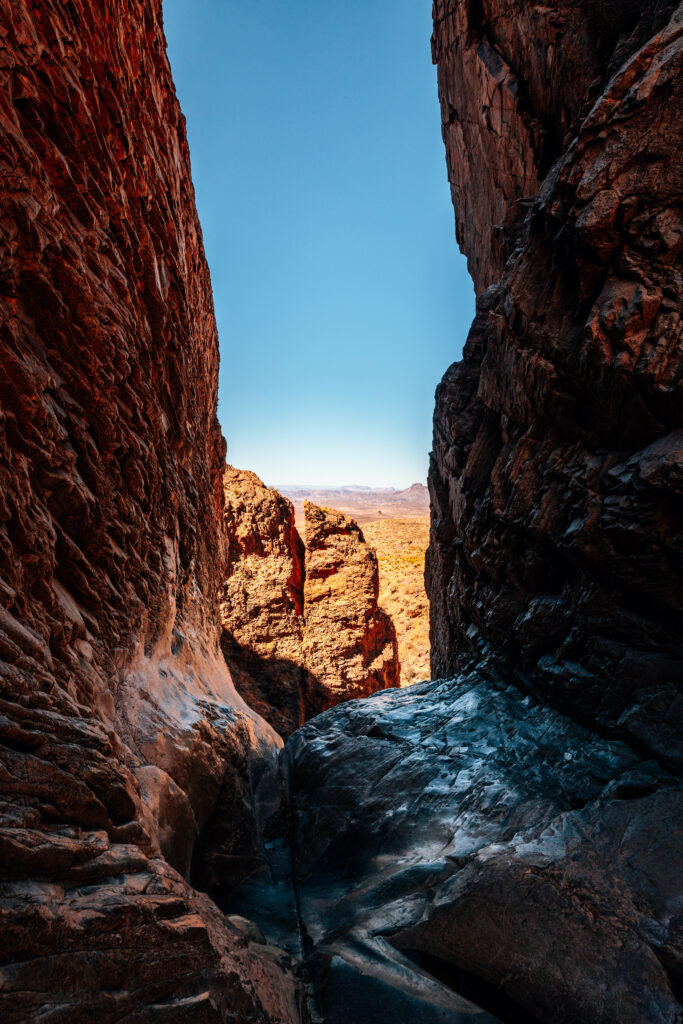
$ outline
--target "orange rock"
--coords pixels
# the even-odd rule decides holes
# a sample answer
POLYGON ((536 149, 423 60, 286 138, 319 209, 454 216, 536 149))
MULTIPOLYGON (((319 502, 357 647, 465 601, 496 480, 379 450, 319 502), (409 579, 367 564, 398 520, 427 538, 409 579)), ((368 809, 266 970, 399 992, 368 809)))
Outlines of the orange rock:
POLYGON ((304 589, 304 661, 306 671, 304 701, 308 717, 345 700, 366 696, 379 690, 400 685, 400 667, 395 629, 388 615, 378 607, 379 577, 376 554, 366 543, 360 528, 348 515, 305 502, 306 575, 304 589))
POLYGON ((377 607, 379 586, 377 560, 356 523, 346 515, 306 503, 306 551, 295 528, 293 505, 275 490, 267 488, 254 474, 227 466, 224 477, 225 521, 229 550, 227 577, 222 591, 223 649, 237 690, 284 738, 311 716, 338 703, 399 684, 400 671, 394 627, 389 617, 377 607))

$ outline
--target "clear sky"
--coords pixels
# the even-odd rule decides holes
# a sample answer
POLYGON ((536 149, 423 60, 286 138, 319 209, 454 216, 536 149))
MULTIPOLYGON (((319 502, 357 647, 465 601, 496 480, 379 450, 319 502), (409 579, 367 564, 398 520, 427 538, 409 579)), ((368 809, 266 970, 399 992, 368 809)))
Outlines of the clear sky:
POLYGON ((186 117, 198 207, 213 284, 221 350, 219 415, 228 443, 228 461, 256 472, 269 484, 404 486, 426 478, 435 387, 448 365, 459 357, 474 310, 473 290, 456 243, 440 124, 435 71, 430 57, 431 0, 164 0, 165 25, 176 88, 186 117))

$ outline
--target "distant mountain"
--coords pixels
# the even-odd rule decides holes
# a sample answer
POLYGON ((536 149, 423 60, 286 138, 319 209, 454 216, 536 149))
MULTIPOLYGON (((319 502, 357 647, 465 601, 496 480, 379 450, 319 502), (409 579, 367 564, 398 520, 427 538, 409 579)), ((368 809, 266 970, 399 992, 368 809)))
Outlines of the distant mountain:
POLYGON ((331 488, 281 487, 277 489, 294 504, 299 518, 305 500, 347 513, 360 522, 384 518, 397 518, 419 516, 426 516, 429 511, 429 494, 426 485, 415 483, 406 489, 357 487, 347 486, 331 488))

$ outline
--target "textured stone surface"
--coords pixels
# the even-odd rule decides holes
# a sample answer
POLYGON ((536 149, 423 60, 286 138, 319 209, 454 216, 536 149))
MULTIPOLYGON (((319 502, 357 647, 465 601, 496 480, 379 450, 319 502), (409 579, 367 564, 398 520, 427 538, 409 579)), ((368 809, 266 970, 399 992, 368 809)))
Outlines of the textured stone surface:
POLYGON ((285 751, 292 806, 295 863, 301 916, 326 1021, 345 1020, 341 1007, 359 1021, 471 1019, 448 996, 458 992, 505 1020, 574 1024, 675 1024, 682 1010, 674 994, 681 982, 681 784, 621 742, 604 740, 517 689, 473 672, 469 677, 414 686, 342 705, 309 722, 288 741, 285 751))
POLYGON ((478 293, 499 279, 507 259, 515 248, 528 207, 537 194, 541 182, 604 87, 612 73, 668 19, 676 0, 660 0, 644 5, 638 0, 571 0, 555 5, 528 3, 518 0, 435 0, 432 54, 437 67, 442 126, 458 236, 478 293))
POLYGON ((286 737, 304 721, 303 694, 303 598, 304 548, 295 526, 293 506, 275 490, 266 487, 255 474, 227 466, 224 477, 225 509, 224 513, 229 555, 227 573, 221 596, 221 609, 223 628, 222 647, 236 686, 249 705, 270 722, 280 735, 286 737))
POLYGON ((395 629, 389 617, 378 608, 379 581, 377 560, 354 520, 342 513, 305 503, 305 546, 296 530, 292 502, 264 484, 252 473, 227 467, 224 478, 226 531, 229 548, 227 577, 222 592, 223 650, 239 693, 285 738, 310 717, 339 702, 399 684, 400 669, 395 629))
POLYGON ((304 663, 306 671, 304 703, 308 717, 349 698, 366 696, 378 690, 400 685, 400 667, 395 629, 389 616, 378 607, 379 581, 377 558, 373 550, 366 544, 360 528, 348 515, 307 502, 305 508, 306 572, 304 590, 304 663))
POLYGON ((280 739, 239 699, 219 650, 219 592, 226 550, 221 529, 224 445, 216 419, 218 350, 209 279, 194 202, 184 124, 174 95, 161 24, 161 2, 128 0, 112 5, 94 0, 1 0, 0 15, 0 735, 1 962, 0 1016, 4 1020, 239 1020, 294 1019, 295 984, 274 953, 263 954, 226 926, 206 899, 192 892, 161 855, 185 875, 195 839, 211 815, 233 765, 241 765, 239 801, 232 806, 233 844, 254 813, 250 781, 276 762, 280 739))
MULTIPOLYGON (((680 10, 667 20, 672 4, 648 4, 636 26, 633 4, 603 12, 612 21, 587 57, 599 5, 568 4, 559 9, 513 4, 500 17, 484 2, 486 28, 517 74, 517 92, 563 144, 548 151, 555 165, 539 157, 521 189, 530 199, 517 231, 504 235, 514 253, 500 282, 481 295, 462 361, 449 369, 437 391, 430 483, 434 511, 426 580, 431 602, 432 675, 446 675, 481 657, 494 658, 500 670, 583 721, 625 737, 672 767, 681 765, 681 490, 681 247, 683 243, 681 160, 682 24, 680 10), (594 80, 589 111, 581 107, 588 67, 594 80), (546 96, 538 78, 544 61, 550 61, 550 87, 546 96), (550 47, 547 39, 563 24, 562 46, 550 47), (584 70, 559 74, 569 64, 584 70), (527 34, 530 17, 538 27, 527 34)), ((493 157, 507 161, 519 146, 528 154, 512 119, 501 133, 478 122, 475 146, 448 148, 455 175, 474 233, 460 232, 465 249, 481 261, 478 288, 497 280, 504 260, 491 255, 484 240, 494 219, 517 215, 507 178, 493 157), (467 199, 467 176, 487 181, 503 206, 494 216, 489 198, 467 199)), ((442 104, 468 102, 490 75, 460 52, 472 33, 452 34, 469 6, 458 2, 443 19, 437 4, 436 44, 442 104)), ((457 116, 448 131, 458 138, 457 116)))

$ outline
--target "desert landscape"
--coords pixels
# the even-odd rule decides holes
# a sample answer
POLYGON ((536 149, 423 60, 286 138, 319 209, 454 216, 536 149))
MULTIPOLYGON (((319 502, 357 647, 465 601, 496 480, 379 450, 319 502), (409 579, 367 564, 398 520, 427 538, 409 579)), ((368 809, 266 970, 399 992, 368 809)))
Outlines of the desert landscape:
POLYGON ((335 509, 351 516, 361 526, 368 522, 389 518, 394 519, 423 518, 429 516, 429 489, 423 484, 415 483, 404 489, 347 486, 334 488, 298 487, 277 485, 277 490, 291 501, 294 507, 298 528, 303 523, 304 503, 308 501, 321 506, 335 509))
POLYGON ((330 489, 280 488, 280 492, 293 503, 299 533, 303 531, 304 501, 316 502, 349 515, 360 525, 366 541, 375 550, 379 564, 380 606, 392 619, 397 633, 402 687, 430 678, 429 604, 424 581, 425 555, 429 540, 429 494, 426 486, 416 483, 404 490, 344 487, 330 489))

